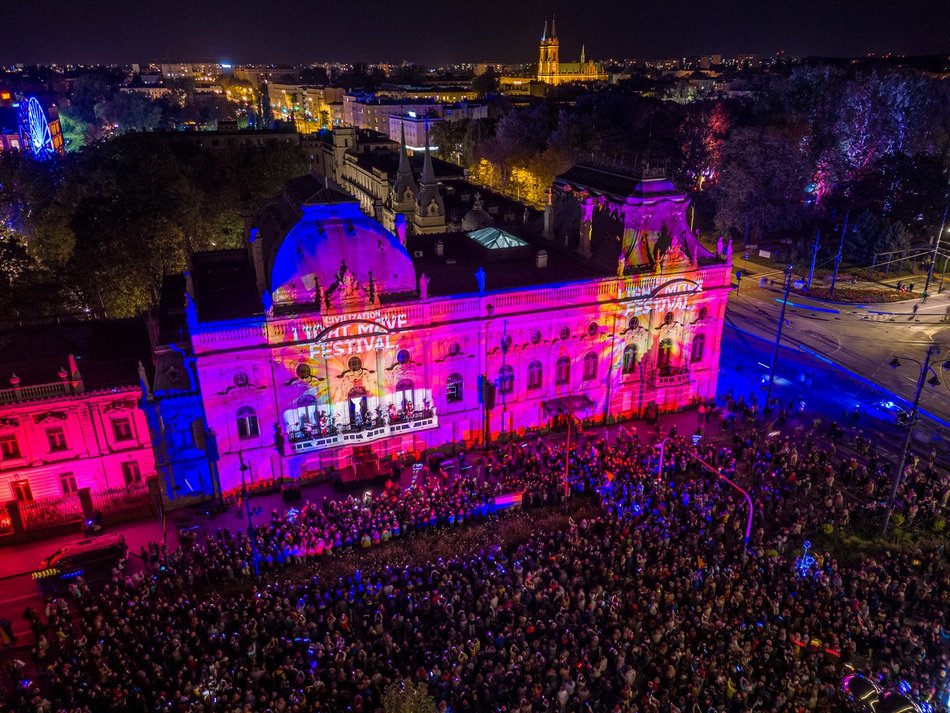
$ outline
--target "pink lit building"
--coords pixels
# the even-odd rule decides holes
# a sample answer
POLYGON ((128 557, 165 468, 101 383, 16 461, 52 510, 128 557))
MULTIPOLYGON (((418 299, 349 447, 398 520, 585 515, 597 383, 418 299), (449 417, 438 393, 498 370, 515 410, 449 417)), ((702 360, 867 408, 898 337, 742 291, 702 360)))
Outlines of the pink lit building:
POLYGON ((53 323, 47 325, 22 326, 0 333, 0 367, 3 383, 0 387, 0 503, 68 499, 84 487, 96 491, 119 491, 133 486, 144 487, 145 479, 155 471, 151 439, 145 416, 141 408, 140 365, 150 363, 151 346, 144 323, 136 321, 53 323))
POLYGON ((395 234, 361 213, 357 200, 310 176, 297 179, 255 215, 245 250, 196 254, 187 281, 187 320, 204 411, 217 445, 222 490, 240 486, 242 463, 249 482, 372 463, 379 457, 457 442, 473 443, 495 434, 563 423, 569 414, 598 421, 685 408, 715 394, 724 313, 730 281, 731 246, 721 246, 715 255, 698 242, 686 224, 687 197, 666 180, 636 178, 588 166, 577 166, 557 179, 544 217, 456 232, 407 235, 406 221, 397 221, 395 234))

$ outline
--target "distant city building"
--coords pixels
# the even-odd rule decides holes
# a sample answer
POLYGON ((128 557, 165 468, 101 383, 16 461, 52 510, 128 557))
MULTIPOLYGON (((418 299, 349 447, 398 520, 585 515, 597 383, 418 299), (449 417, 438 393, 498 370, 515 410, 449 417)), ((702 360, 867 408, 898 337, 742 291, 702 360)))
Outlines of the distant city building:
POLYGON ((389 115, 407 115, 412 112, 419 116, 441 117, 443 105, 432 100, 411 100, 383 99, 369 95, 346 94, 343 98, 343 124, 351 127, 367 129, 384 134, 389 134, 389 115))
POLYGON ((294 123, 298 131, 305 134, 340 125, 342 121, 341 111, 334 110, 336 106, 342 107, 345 90, 337 87, 313 87, 306 85, 272 83, 265 84, 272 113, 276 119, 294 123))

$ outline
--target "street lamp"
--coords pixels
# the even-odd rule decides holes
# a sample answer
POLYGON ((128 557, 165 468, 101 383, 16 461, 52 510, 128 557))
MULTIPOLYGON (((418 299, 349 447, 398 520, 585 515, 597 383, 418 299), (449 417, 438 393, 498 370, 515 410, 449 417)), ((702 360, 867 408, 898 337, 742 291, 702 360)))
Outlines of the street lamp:
POLYGON ((743 495, 747 503, 749 509, 744 537, 743 560, 747 559, 749 542, 754 515, 754 504, 752 499, 748 492, 736 483, 724 475, 717 469, 694 453, 690 453, 691 457, 718 477, 743 495))
POLYGON ((251 547, 252 565, 255 577, 259 577, 259 566, 254 527, 252 521, 252 517, 247 490, 245 474, 249 467, 245 462, 243 458, 243 453, 239 452, 241 478, 242 484, 242 496, 244 500, 248 525, 248 531, 251 547))
MULTIPOLYGON (((907 356, 903 357, 921 366, 917 383, 911 412, 908 423, 906 434, 897 471, 893 479, 883 531, 886 536, 888 530, 903 473, 912 439, 914 429, 919 411, 919 406, 924 383, 929 372, 933 376, 927 381, 932 385, 939 385, 940 381, 936 373, 930 366, 930 361, 941 348, 934 344, 929 346, 923 363, 907 356)), ((900 367, 901 361, 895 356, 888 364, 893 368, 900 367)))
POLYGON ((784 323, 786 310, 791 286, 793 265, 789 263, 784 272, 785 277, 784 296, 782 302, 769 374, 769 378, 764 407, 765 414, 769 412, 772 391, 774 383, 775 371, 784 323))
POLYGON ((665 446, 667 442, 672 438, 670 437, 666 437, 661 440, 659 444, 659 461, 658 466, 657 479, 658 483, 662 480, 663 474, 664 460, 665 446))

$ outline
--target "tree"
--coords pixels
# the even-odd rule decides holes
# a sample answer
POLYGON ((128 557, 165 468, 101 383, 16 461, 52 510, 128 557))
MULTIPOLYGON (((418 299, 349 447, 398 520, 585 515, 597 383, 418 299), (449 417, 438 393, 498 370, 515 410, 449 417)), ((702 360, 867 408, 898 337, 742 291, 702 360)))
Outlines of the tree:
POLYGON ((392 684, 385 689, 382 698, 382 705, 384 713, 436 713, 435 703, 424 683, 403 682, 402 684, 392 684))
POLYGON ((768 128, 744 128, 734 130, 723 147, 722 166, 716 191, 716 226, 721 231, 732 231, 743 235, 746 241, 759 239, 768 233, 797 227, 803 218, 802 207, 806 178, 804 157, 799 149, 801 132, 768 128))
POLYGON ((489 66, 484 73, 475 75, 472 80, 472 86, 481 99, 498 92, 500 84, 500 78, 493 67, 489 66))

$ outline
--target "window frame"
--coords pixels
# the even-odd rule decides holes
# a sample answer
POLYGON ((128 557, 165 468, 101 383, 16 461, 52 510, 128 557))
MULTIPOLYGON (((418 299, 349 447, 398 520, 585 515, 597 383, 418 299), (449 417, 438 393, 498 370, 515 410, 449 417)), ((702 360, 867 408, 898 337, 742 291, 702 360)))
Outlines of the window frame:
POLYGON ((14 460, 23 458, 23 452, 18 439, 16 433, 10 433, 8 434, 0 434, 0 462, 8 460, 14 460), (8 448, 7 445, 12 445, 12 448, 8 448))
POLYGON ((570 383, 571 361, 569 357, 562 355, 555 361, 555 378, 554 382, 556 386, 568 385, 570 383))
POLYGON ((69 450, 69 446, 67 441, 65 428, 61 426, 51 426, 44 429, 47 440, 48 449, 50 453, 61 453, 69 450))
POLYGON ((260 433, 259 422, 256 409, 250 406, 242 406, 237 410, 235 420, 236 418, 238 438, 241 440, 248 440, 254 438, 259 437, 260 433))
POLYGON ((526 388, 531 391, 540 390, 543 386, 543 363, 539 360, 533 360, 528 364, 527 371, 527 379, 526 388))
POLYGON ((69 471, 64 471, 59 474, 60 489, 64 496, 75 494, 78 492, 78 484, 75 472, 69 471), (69 487, 66 486, 68 482, 69 487))
POLYGON ((628 344, 623 348, 622 357, 621 370, 622 374, 634 374, 639 361, 639 350, 636 344, 628 344), (628 355, 632 355, 631 356, 628 362, 628 355))
POLYGON ((464 380, 461 374, 454 372, 447 376, 445 393, 446 395, 446 403, 452 404, 464 402, 464 380))
POLYGON ((125 442, 135 440, 135 433, 131 417, 127 416, 122 416, 118 417, 110 418, 112 428, 113 440, 116 442, 125 442), (128 435, 121 435, 117 426, 122 423, 126 424, 128 431, 128 435))

